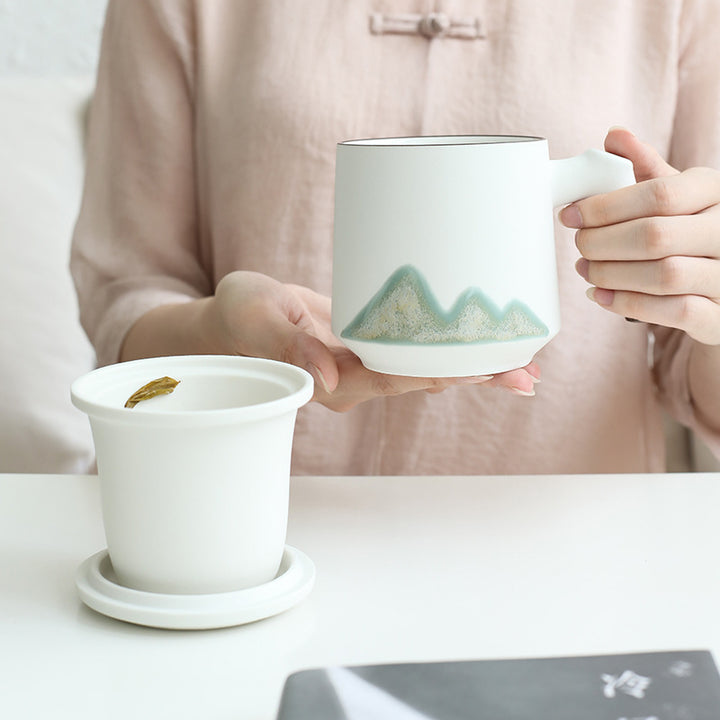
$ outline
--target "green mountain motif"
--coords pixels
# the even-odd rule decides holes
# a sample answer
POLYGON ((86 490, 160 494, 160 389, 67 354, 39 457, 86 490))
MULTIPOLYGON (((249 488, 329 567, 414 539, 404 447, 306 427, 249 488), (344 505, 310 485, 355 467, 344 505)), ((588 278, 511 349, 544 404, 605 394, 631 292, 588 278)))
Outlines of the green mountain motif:
POLYGON ((341 333, 341 337, 349 339, 400 344, 443 344, 495 342, 548 335, 548 329, 524 304, 516 300, 511 302, 501 311, 477 288, 469 288, 462 292, 448 313, 443 311, 423 275, 414 266, 406 265, 397 269, 365 307, 341 333))

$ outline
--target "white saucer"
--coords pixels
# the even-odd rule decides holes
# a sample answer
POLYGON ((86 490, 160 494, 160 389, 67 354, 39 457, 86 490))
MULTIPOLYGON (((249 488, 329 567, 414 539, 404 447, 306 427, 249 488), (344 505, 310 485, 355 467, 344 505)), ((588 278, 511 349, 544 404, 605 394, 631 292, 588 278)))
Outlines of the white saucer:
POLYGON ((139 625, 171 629, 205 629, 227 627, 249 623, 278 614, 296 605, 310 593, 315 580, 315 569, 313 563, 304 553, 290 546, 286 546, 277 576, 269 582, 249 589, 213 594, 174 595, 139 591, 120 585, 115 578, 107 549, 98 552, 83 562, 76 573, 76 584, 81 600, 89 607, 107 616, 139 625))

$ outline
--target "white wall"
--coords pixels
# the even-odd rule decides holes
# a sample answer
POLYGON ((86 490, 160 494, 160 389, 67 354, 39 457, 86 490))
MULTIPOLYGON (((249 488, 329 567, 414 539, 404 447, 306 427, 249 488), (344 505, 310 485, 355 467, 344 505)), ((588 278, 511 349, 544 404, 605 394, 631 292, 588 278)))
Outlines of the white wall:
POLYGON ((100 38, 107 0, 0 0, 0 76, 41 76, 91 74, 95 72, 99 49, 100 38))

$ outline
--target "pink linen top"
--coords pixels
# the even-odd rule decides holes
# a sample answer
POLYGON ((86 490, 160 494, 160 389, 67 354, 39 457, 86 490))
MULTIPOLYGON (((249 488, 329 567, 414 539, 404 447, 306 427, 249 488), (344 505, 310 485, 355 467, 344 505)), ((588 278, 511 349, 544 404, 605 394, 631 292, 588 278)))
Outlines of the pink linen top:
MULTIPOLYGON (((102 364, 115 362, 125 333, 136 319, 154 306, 208 296, 225 274, 236 269, 252 270, 330 294, 335 146, 344 139, 406 135, 525 134, 548 137, 552 157, 566 157, 600 145, 610 125, 628 126, 680 169, 699 164, 720 167, 720 68, 717 51, 720 5, 716 0, 549 0, 312 0, 110 0, 90 124, 86 186, 74 238, 72 264, 84 325, 102 364)), ((313 403, 299 413, 293 460, 295 474, 479 474, 644 472, 665 469, 661 406, 698 431, 716 451, 720 440, 695 418, 686 380, 689 341, 682 333, 629 322, 590 303, 574 265, 579 256, 571 232, 555 223, 563 326, 559 334, 536 358, 544 373, 535 398, 517 397, 504 390, 462 385, 439 394, 416 393, 371 401, 342 416, 313 403)))

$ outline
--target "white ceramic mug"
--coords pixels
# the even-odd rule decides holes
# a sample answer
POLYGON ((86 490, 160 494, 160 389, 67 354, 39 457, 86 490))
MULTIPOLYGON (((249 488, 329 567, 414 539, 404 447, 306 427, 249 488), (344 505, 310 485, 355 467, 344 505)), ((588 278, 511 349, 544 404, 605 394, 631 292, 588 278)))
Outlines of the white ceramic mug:
POLYGON ((373 371, 413 376, 446 377, 491 374, 523 366, 559 332, 560 322, 552 208, 595 194, 610 191, 635 183, 632 165, 627 159, 594 149, 576 157, 551 161, 546 139, 521 136, 446 136, 356 140, 340 143, 337 148, 332 304, 332 331, 373 371))
POLYGON ((110 559, 119 582, 133 589, 162 593, 191 594, 233 591, 264 584, 276 576, 285 547, 291 448, 297 409, 312 398, 313 384, 310 374, 295 366, 264 359, 229 356, 188 356, 154 358, 106 366, 75 380, 70 391, 75 405, 89 415, 96 450, 105 531, 110 559), (144 384, 165 375, 180 381, 173 393, 142 401, 132 408, 123 407, 127 399, 144 384))

